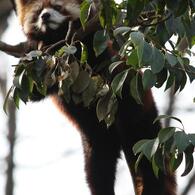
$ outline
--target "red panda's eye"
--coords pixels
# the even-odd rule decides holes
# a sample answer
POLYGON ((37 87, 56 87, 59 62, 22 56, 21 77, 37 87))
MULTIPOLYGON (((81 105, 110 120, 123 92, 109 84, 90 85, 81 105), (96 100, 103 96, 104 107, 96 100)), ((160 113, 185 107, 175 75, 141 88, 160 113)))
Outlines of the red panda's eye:
POLYGON ((61 9, 61 6, 59 5, 53 5, 53 8, 58 11, 62 10, 61 9))

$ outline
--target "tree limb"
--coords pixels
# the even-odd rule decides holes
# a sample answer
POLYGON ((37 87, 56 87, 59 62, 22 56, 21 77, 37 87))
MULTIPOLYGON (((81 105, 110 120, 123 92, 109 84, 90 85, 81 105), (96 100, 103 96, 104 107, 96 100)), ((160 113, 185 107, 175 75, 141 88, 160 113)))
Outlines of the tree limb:
POLYGON ((35 49, 36 47, 34 43, 24 42, 22 42, 16 45, 10 45, 5 43, 1 41, 0 42, 0 51, 2 51, 12 56, 19 58, 23 56, 24 56, 25 53, 27 53, 34 48, 35 49))
POLYGON ((193 174, 189 180, 185 188, 181 194, 182 195, 187 195, 192 188, 195 184, 195 173, 193 173, 193 174))

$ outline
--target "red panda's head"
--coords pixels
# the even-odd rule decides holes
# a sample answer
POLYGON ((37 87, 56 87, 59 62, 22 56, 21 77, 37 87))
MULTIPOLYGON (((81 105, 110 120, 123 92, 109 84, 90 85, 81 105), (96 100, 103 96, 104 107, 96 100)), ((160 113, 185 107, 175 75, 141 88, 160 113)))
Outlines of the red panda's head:
POLYGON ((31 39, 36 40, 42 40, 46 39, 50 44, 51 40, 58 40, 64 36, 68 28, 68 21, 75 21, 79 19, 80 13, 80 5, 83 0, 15 0, 17 15, 18 13, 19 20, 23 28, 24 33, 31 39))

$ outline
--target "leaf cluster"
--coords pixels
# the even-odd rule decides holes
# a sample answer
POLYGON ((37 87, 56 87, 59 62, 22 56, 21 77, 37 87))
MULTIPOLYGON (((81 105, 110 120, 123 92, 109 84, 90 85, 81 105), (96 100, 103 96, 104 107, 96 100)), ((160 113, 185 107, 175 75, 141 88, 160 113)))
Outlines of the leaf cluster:
MULTIPOLYGON (((87 63, 87 53, 86 46, 80 42, 82 50, 80 59, 77 59, 74 54, 78 51, 75 46, 67 44, 58 50, 52 55, 39 51, 32 51, 20 60, 19 64, 15 66, 15 70, 13 84, 9 91, 5 100, 4 107, 5 113, 7 107, 8 99, 11 95, 18 109, 20 100, 26 103, 35 99, 41 99, 46 96, 51 94, 53 90, 60 96, 64 98, 67 103, 81 104, 86 107, 96 106, 97 116, 100 121, 104 120, 108 126, 112 124, 114 120, 115 113, 117 110, 117 98, 101 75, 93 74, 91 67, 87 63)), ((94 39, 94 43, 98 42, 97 35, 94 39)), ((98 46, 94 48, 98 51, 98 46)))
POLYGON ((185 169, 182 174, 183 177, 188 174, 192 170, 194 163, 193 155, 194 151, 195 143, 195 134, 189 134, 185 133, 183 125, 180 119, 170 116, 165 115, 161 115, 155 119, 154 123, 161 119, 169 118, 177 121, 181 123, 182 128, 176 127, 172 127, 162 128, 159 132, 157 138, 153 139, 144 139, 139 141, 133 146, 133 150, 134 154, 138 156, 135 167, 137 171, 140 161, 144 156, 152 163, 152 167, 155 174, 157 178, 160 170, 166 173, 167 170, 170 170, 171 172, 175 172, 185 158, 185 169))

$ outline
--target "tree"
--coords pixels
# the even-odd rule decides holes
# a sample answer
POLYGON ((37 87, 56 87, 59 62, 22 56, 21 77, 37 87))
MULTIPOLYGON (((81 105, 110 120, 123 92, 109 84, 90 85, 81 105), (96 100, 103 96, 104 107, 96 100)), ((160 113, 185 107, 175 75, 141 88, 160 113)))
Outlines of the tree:
MULTIPOLYGON (((6 174, 6 178, 5 195, 13 195, 14 187, 14 181, 13 174, 15 165, 14 162, 14 151, 16 138, 16 125, 15 123, 16 111, 15 107, 13 103, 9 101, 9 104, 8 109, 10 114, 8 118, 8 128, 7 137, 9 145, 9 149, 8 154, 6 159, 7 167, 6 174)), ((0 26, 0 37, 6 29, 8 25, 7 23, 7 19, 12 9, 12 5, 11 5, 10 1, 5 0, 1 0, 0 3, 0 19, 1 17, 0 26)), ((5 77, 3 78, 2 79, 0 75, 0 87, 3 98, 6 94, 6 85, 7 81, 5 77)))
MULTIPOLYGON (((172 87, 173 93, 182 91, 186 84, 188 78, 191 83, 195 78, 195 67, 191 65, 190 58, 193 54, 191 49, 195 43, 194 39, 195 35, 195 20, 194 16, 195 8, 195 0, 124 0, 120 3, 117 3, 113 0, 109 0, 92 1, 84 0, 81 6, 81 13, 80 18, 82 26, 76 33, 73 39, 71 35, 71 25, 66 39, 59 42, 42 51, 32 51, 22 58, 24 53, 32 49, 32 45, 25 43, 14 46, 10 46, 0 42, 0 49, 5 51, 10 54, 22 57, 20 62, 15 70, 14 83, 8 93, 5 103, 5 109, 7 100, 11 92, 13 92, 13 98, 17 107, 19 107, 19 100, 26 102, 30 100, 33 96, 33 88, 41 95, 46 96, 48 87, 55 83, 59 84, 59 94, 64 94, 68 103, 71 97, 77 103, 82 102, 84 106, 88 106, 92 104, 96 104, 98 120, 105 122, 108 126, 113 123, 115 114, 117 109, 117 97, 121 98, 121 92, 125 81, 130 74, 130 78, 129 86, 132 97, 136 100, 138 104, 142 104, 142 98, 145 90, 155 87, 160 88, 165 84, 165 90, 172 87), (94 28, 97 29, 93 42, 94 50, 97 56, 103 53, 111 42, 112 48, 118 52, 113 58, 92 69, 87 62, 87 53, 86 46, 81 42, 82 38, 88 35, 94 28), (112 80, 107 74, 99 74, 100 70, 108 69, 111 74, 122 66, 122 71, 117 72, 112 80), (77 49, 75 44, 79 42, 82 49, 81 58, 77 59, 74 55, 77 49), (92 18, 89 17, 90 10, 94 1, 97 9, 97 14, 92 18), (83 65, 89 70, 88 73, 84 72, 79 72, 79 65, 83 65), (66 59, 73 58, 71 71, 66 59), (79 92, 79 97, 71 93, 70 85, 74 92, 79 92), (49 65, 50 68, 46 70, 44 65, 49 65), (45 74, 44 78, 40 75, 45 74), (111 90, 111 94, 107 92, 111 90)), ((172 116, 162 115, 157 118, 154 122, 163 118, 177 120, 181 125, 181 127, 167 127, 160 130, 157 138, 150 140, 140 140, 133 148, 135 155, 138 155, 137 166, 144 155, 151 161, 156 176, 158 176, 159 169, 164 169, 165 154, 169 154, 171 170, 175 172, 185 156, 186 168, 182 175, 188 174, 191 170, 193 166, 193 156, 195 141, 195 134, 187 134, 180 119, 172 116)))

